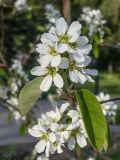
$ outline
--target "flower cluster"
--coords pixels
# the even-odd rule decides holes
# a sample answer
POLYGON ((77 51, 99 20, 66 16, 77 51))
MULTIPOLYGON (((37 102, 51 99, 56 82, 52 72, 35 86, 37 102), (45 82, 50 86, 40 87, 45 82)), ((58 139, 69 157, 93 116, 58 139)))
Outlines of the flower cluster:
POLYGON ((39 58, 38 61, 40 65, 33 68, 31 72, 32 74, 37 76, 41 76, 45 75, 45 77, 42 82, 40 86, 40 90, 44 91, 48 91, 52 84, 53 81, 55 83, 53 84, 59 88, 62 88, 64 84, 63 79, 60 73, 66 71, 66 75, 68 78, 69 77, 70 81, 74 83, 79 83, 83 84, 87 81, 91 82, 95 82, 94 81, 91 76, 96 75, 98 71, 90 69, 86 69, 86 67, 90 64, 91 60, 91 57, 87 54, 89 54, 92 48, 92 47, 88 42, 88 38, 84 36, 80 36, 82 27, 79 21, 74 21, 69 27, 68 25, 64 18, 58 18, 55 23, 55 27, 52 26, 49 31, 49 33, 46 33, 42 34, 41 39, 41 43, 38 44, 36 50, 39 54, 39 58))
POLYGON ((45 150, 46 157, 48 157, 56 152, 58 153, 62 153, 63 151, 62 147, 64 147, 67 142, 70 150, 73 150, 75 147, 76 142, 81 148, 82 148, 87 145, 86 138, 87 137, 86 134, 84 126, 79 109, 77 110, 70 110, 69 107, 70 107, 69 103, 65 102, 67 103, 62 104, 60 108, 56 107, 55 111, 52 110, 52 111, 45 113, 47 114, 42 114, 40 119, 38 120, 38 124, 28 129, 29 134, 33 136, 34 137, 40 138, 40 140, 35 147, 35 151, 39 152, 37 153, 43 153, 45 150))
POLYGON ((19 0, 15 1, 14 5, 17 11, 31 10, 31 8, 27 6, 27 0, 19 0))
POLYGON ((81 15, 80 20, 85 21, 87 23, 89 31, 89 36, 91 36, 95 33, 99 33, 101 38, 102 39, 105 33, 104 32, 104 25, 106 22, 104 19, 104 18, 100 10, 97 9, 97 10, 89 8, 90 7, 86 7, 84 8, 83 9, 83 13, 81 15))
POLYGON ((50 29, 51 24, 55 24, 55 19, 60 17, 60 13, 58 9, 56 8, 54 8, 56 7, 52 5, 54 4, 48 3, 50 4, 46 4, 45 7, 45 16, 49 23, 49 24, 46 25, 47 30, 49 27, 50 29))
MULTIPOLYGON (((114 116, 116 112, 117 107, 116 102, 115 104, 112 100, 111 102, 108 102, 101 105, 102 107, 102 108, 104 115, 107 115, 112 116, 113 115, 114 116)), ((97 94, 97 99, 100 101, 105 101, 110 99, 110 95, 108 94, 105 95, 102 91, 98 96, 97 94)))

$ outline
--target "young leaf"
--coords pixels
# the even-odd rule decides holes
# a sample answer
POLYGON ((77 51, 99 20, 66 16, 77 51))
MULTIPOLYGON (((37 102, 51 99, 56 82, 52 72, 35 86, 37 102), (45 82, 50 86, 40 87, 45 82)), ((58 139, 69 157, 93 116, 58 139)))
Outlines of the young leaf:
POLYGON ((115 119, 117 125, 120 125, 120 105, 117 109, 115 119))
POLYGON ((104 147, 105 140, 107 135, 107 123, 102 111, 101 105, 100 104, 96 97, 90 91, 83 89, 77 93, 77 99, 81 112, 85 126, 88 136, 89 139, 92 145, 96 150, 101 151, 104 147))
POLYGON ((41 94, 41 92, 39 88, 42 78, 40 77, 38 78, 37 78, 33 80, 23 87, 20 93, 19 98, 19 106, 20 112, 23 116, 29 112, 32 108, 38 99, 41 94))

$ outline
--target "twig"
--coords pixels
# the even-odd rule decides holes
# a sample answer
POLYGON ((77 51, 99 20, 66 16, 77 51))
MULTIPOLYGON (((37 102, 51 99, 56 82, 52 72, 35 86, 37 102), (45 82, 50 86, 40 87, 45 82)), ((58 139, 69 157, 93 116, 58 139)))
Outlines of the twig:
POLYGON ((0 97, 0 101, 6 109, 10 110, 9 106, 14 109, 14 110, 19 111, 17 107, 9 103, 4 99, 0 97))
POLYGON ((118 98, 112 98, 108 100, 102 101, 100 102, 101 104, 109 102, 114 101, 120 100, 120 97, 116 97, 118 98))

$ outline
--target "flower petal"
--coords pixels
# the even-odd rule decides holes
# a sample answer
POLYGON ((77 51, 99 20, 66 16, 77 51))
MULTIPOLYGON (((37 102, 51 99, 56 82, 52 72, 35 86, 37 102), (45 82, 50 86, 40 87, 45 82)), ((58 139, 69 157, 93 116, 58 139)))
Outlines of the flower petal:
POLYGON ((75 147, 75 138, 72 136, 71 136, 68 142, 68 146, 70 150, 73 150, 75 147))
POLYGON ((36 51, 41 54, 45 54, 50 53, 50 48, 47 44, 39 43, 37 46, 36 51))
POLYGON ((52 47, 54 46, 54 43, 58 41, 58 40, 57 36, 50 33, 46 33, 42 34, 41 38, 41 42, 47 44, 52 47))
POLYGON ((55 134, 51 132, 49 136, 51 142, 54 143, 56 141, 56 137, 55 134))
POLYGON ((52 84, 52 76, 49 75, 45 77, 42 82, 40 86, 40 90, 44 91, 44 92, 48 91, 52 84))
POLYGON ((83 54, 80 54, 76 52, 74 52, 73 55, 74 58, 77 63, 80 63, 85 61, 85 56, 84 58, 83 54))
POLYGON ((85 137, 81 135, 82 136, 77 135, 76 138, 78 145, 82 148, 86 146, 87 144, 85 137))
POLYGON ((36 152, 41 153, 45 150, 46 142, 42 140, 36 144, 35 148, 36 152))
POLYGON ((58 35, 64 35, 68 28, 68 25, 64 18, 60 17, 62 18, 57 19, 56 22, 56 31, 58 35))
POLYGON ((80 21, 74 21, 70 26, 68 31, 68 35, 72 38, 68 41, 70 42, 71 42, 71 43, 76 41, 80 35, 82 26, 79 22, 80 21))
POLYGON ((76 73, 78 78, 79 83, 84 84, 84 83, 86 80, 86 76, 77 70, 76 69, 76 73))
POLYGON ((60 145, 58 145, 57 148, 57 153, 59 153, 59 154, 63 152, 63 151, 60 145))
POLYGON ((60 66, 58 66, 62 69, 67 69, 69 66, 69 59, 64 57, 62 57, 61 60, 60 66))
POLYGON ((87 37, 86 36, 82 36, 78 38, 76 44, 77 42, 77 46, 80 48, 85 46, 85 44, 86 46, 89 41, 87 37))
POLYGON ((55 34, 56 34, 56 28, 52 26, 49 31, 50 33, 55 34))
POLYGON ((63 53, 69 50, 69 48, 68 44, 61 44, 63 43, 59 44, 57 50, 59 53, 63 53))
POLYGON ((75 71, 69 71, 69 77, 72 82, 78 83, 78 79, 77 75, 75 71))
POLYGON ((63 87, 63 83, 64 83, 62 78, 57 72, 54 77, 53 78, 53 79, 55 86, 59 87, 57 88, 62 88, 63 87))
POLYGON ((78 53, 85 54, 85 55, 89 54, 92 49, 92 45, 88 44, 86 46, 82 47, 78 50, 78 53))
POLYGON ((84 69, 84 72, 90 75, 93 75, 94 76, 98 74, 98 71, 95 69, 84 69))
POLYGON ((38 62, 42 65, 40 66, 43 67, 43 68, 48 66, 52 59, 52 56, 49 54, 42 56, 39 60, 38 58, 38 62))
POLYGON ((50 153, 50 143, 48 141, 46 145, 46 150, 45 151, 46 157, 49 157, 50 153))
POLYGON ((33 129, 29 128, 28 131, 28 133, 34 137, 40 137, 41 132, 38 130, 33 129))
POLYGON ((33 75, 40 76, 44 75, 48 72, 46 68, 42 68, 41 66, 38 66, 34 67, 31 71, 32 76, 33 75))
POLYGON ((51 66, 54 67, 56 67, 60 65, 61 60, 61 56, 59 54, 56 56, 52 56, 51 62, 51 66))
POLYGON ((60 112, 63 113, 65 112, 67 108, 70 104, 67 102, 63 104, 62 104, 60 108, 60 112))

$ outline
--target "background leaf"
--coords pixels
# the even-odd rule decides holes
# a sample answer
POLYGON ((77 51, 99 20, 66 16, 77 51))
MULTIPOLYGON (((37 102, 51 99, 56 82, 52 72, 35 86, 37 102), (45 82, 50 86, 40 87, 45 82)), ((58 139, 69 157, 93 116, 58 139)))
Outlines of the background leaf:
POLYGON ((42 80, 42 78, 40 77, 38 78, 37 78, 33 80, 23 87, 23 88, 20 93, 19 98, 19 106, 20 112, 23 116, 29 112, 34 105, 41 94, 40 87, 39 87, 42 80))
POLYGON ((107 133, 107 123, 105 118, 103 114, 101 106, 99 102, 96 98, 90 91, 83 89, 77 93, 77 98, 78 104, 79 104, 83 119, 88 136, 89 139, 92 145, 96 150, 100 151, 104 148, 104 144, 106 139, 107 133))

